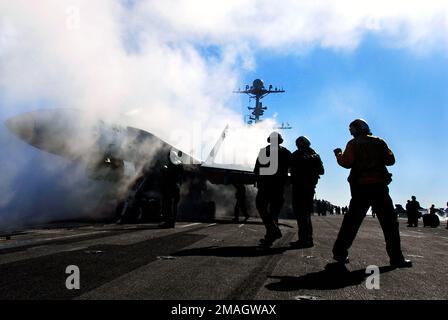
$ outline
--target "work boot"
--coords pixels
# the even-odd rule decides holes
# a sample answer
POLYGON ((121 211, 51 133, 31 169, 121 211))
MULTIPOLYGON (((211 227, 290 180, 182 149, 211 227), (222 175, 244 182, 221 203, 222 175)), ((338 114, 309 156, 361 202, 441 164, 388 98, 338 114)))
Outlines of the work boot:
POLYGON ((390 266, 394 268, 409 268, 413 266, 412 261, 407 259, 401 258, 403 259, 395 260, 391 260, 390 262, 390 266))
POLYGON ((271 239, 267 238, 263 238, 259 240, 259 246, 268 248, 268 247, 272 246, 272 245, 274 241, 271 239))
POLYGON ((159 223, 158 228, 165 229, 172 228, 176 227, 174 225, 174 223, 173 223, 164 222, 160 224, 159 223))
POLYGON ((348 264, 350 261, 348 257, 343 257, 333 256, 333 259, 338 263, 344 264, 348 264))
POLYGON ((347 274, 351 272, 346 268, 346 264, 347 263, 335 261, 337 262, 328 263, 325 267, 325 270, 328 272, 342 274, 347 274))
POLYGON ((275 233, 267 235, 265 235, 265 237, 259 240, 261 246, 266 247, 270 247, 274 242, 276 240, 282 237, 282 234, 280 230, 277 230, 275 233))
POLYGON ((299 241, 291 242, 290 241, 290 246, 293 248, 301 249, 304 248, 310 248, 314 246, 314 244, 312 240, 308 241, 303 241, 297 240, 299 241))

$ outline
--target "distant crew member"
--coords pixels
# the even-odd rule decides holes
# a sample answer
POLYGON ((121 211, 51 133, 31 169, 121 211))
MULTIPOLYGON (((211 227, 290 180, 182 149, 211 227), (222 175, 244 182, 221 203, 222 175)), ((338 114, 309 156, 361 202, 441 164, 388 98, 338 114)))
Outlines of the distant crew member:
POLYGON ((447 208, 445 210, 445 216, 447 219, 446 220, 447 222, 446 229, 448 229, 448 201, 447 203, 447 208))
POLYGON ((183 170, 183 166, 179 163, 174 163, 170 157, 171 153, 169 153, 167 159, 165 163, 161 169, 161 175, 160 188, 162 197, 161 202, 162 218, 163 222, 158 226, 161 228, 174 228, 176 220, 177 212, 177 208, 180 198, 180 186, 182 182, 183 170))
POLYGON ((256 206, 262 220, 266 229, 266 234, 264 238, 260 240, 260 244, 267 247, 271 246, 274 241, 282 237, 282 234, 278 226, 278 217, 284 202, 284 189, 287 179, 290 159, 291 155, 290 151, 280 145, 283 141, 282 136, 276 132, 272 132, 266 141, 271 144, 261 149, 255 165, 254 172, 256 179, 258 191, 256 198, 256 206))
POLYGON ((395 164, 395 158, 393 153, 382 139, 373 136, 367 123, 361 119, 356 119, 350 124, 349 129, 354 138, 349 141, 344 152, 339 148, 334 150, 337 161, 340 166, 351 170, 348 180, 350 185, 352 198, 349 205, 349 209, 344 218, 338 235, 333 248, 333 257, 337 262, 328 266, 342 267, 346 270, 344 264, 348 262, 348 250, 351 246, 370 206, 375 211, 385 236, 386 250, 389 256, 391 266, 399 268, 412 266, 412 262, 404 258, 401 248, 398 217, 389 194, 388 184, 392 181, 391 176, 386 167, 395 164))
POLYGON ((429 211, 429 214, 434 215, 436 214, 437 210, 438 209, 436 209, 434 204, 432 204, 429 211))
POLYGON ((421 209, 421 207, 415 196, 412 196, 411 199, 412 199, 406 206, 407 213, 408 217, 408 223, 409 221, 408 227, 418 227, 419 209, 421 209))
POLYGON ((433 203, 429 210, 429 214, 427 214, 423 215, 423 221, 424 227, 429 226, 433 227, 434 228, 439 226, 440 222, 440 220, 438 216, 436 215, 437 209, 436 209, 434 204, 433 203))
POLYGON ((304 136, 300 136, 296 141, 297 150, 292 153, 290 166, 291 170, 292 194, 292 205, 298 224, 298 240, 290 245, 297 248, 308 248, 314 246, 313 239, 313 231, 311 219, 311 215, 313 211, 315 188, 318 182, 319 176, 324 174, 324 168, 320 157, 310 146, 311 144, 308 138, 304 136))
POLYGON ((448 229, 448 201, 447 203, 447 208, 445 210, 445 216, 447 219, 446 220, 447 222, 446 229, 448 229))
POLYGON ((236 187, 236 191, 235 195, 236 201, 234 209, 234 217, 233 221, 238 222, 239 220, 239 216, 240 210, 243 215, 244 215, 245 219, 245 221, 249 219, 249 216, 247 212, 246 201, 246 189, 244 184, 234 184, 235 189, 236 187))
POLYGON ((407 202, 405 206, 406 214, 408 219, 407 226, 410 227, 411 227, 411 222, 412 220, 410 214, 409 216, 410 206, 410 200, 407 200, 407 202))

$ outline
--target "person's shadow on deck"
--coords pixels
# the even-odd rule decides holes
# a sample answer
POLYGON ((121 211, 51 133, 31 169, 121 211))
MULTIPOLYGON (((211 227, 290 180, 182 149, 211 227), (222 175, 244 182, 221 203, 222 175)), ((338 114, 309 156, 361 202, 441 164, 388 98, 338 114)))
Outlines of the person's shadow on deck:
MULTIPOLYGON (((296 291, 302 289, 325 290, 331 290, 340 289, 345 287, 358 285, 365 281, 370 274, 366 273, 366 269, 360 269, 355 271, 338 272, 329 270, 324 270, 297 277, 289 276, 269 276, 269 278, 281 280, 279 282, 271 283, 266 285, 266 289, 273 291, 296 291)), ((390 266, 384 266, 379 268, 381 274, 394 270, 394 268, 390 266)))

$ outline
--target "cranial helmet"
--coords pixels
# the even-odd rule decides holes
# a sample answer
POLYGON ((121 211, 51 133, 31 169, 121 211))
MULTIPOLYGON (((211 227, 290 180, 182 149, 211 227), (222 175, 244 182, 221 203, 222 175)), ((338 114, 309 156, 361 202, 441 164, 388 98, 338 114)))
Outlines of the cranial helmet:
POLYGON ((298 145, 301 144, 305 146, 306 147, 310 147, 311 143, 309 139, 307 139, 309 138, 305 136, 301 136, 296 139, 296 146, 300 146, 298 145))
POLYGON ((267 142, 270 143, 271 143, 271 137, 273 140, 277 139, 279 146, 284 141, 280 133, 276 132, 272 132, 267 139, 267 142))
POLYGON ((366 135, 370 135, 372 134, 370 130, 369 126, 365 120, 361 119, 357 119, 350 123, 349 127, 351 128, 351 132, 353 136, 366 135))

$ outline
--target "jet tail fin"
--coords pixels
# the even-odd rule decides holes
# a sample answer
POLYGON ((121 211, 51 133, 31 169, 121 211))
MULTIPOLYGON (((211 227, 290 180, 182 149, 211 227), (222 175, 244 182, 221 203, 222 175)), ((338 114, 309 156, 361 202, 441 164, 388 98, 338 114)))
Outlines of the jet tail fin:
POLYGON ((222 133, 218 139, 215 145, 211 151, 208 157, 205 162, 206 164, 210 164, 214 162, 216 156, 226 136, 227 132, 229 128, 229 124, 228 126, 227 124, 222 133))

